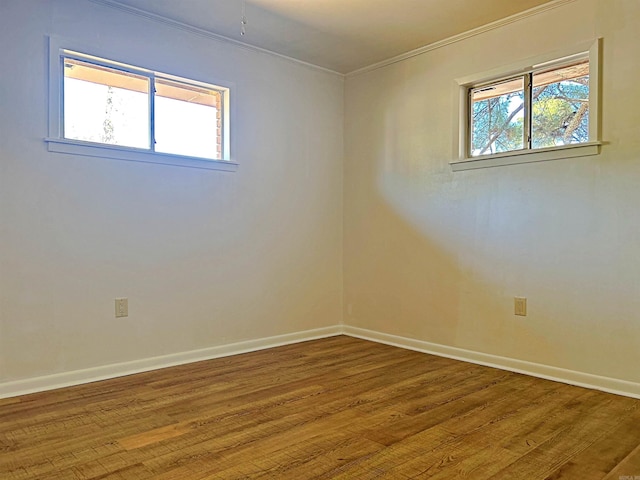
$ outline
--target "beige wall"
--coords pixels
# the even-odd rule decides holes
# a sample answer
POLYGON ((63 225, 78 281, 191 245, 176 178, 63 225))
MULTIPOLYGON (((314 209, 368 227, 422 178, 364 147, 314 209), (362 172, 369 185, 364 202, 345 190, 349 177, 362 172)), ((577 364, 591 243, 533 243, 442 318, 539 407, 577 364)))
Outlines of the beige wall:
POLYGON ((640 381, 640 217, 640 115, 636 109, 640 5, 636 0, 583 0, 368 73, 342 79, 338 76, 180 30, 90 2, 78 0, 0 1, 0 66, 0 295, 0 383, 136 360, 338 324, 344 319, 346 324, 445 345, 636 382, 640 381), (235 83, 238 172, 229 173, 48 153, 43 139, 47 133, 47 36, 54 34, 111 49, 119 59, 182 76, 235 83), (453 173, 447 163, 453 156, 454 79, 593 39, 603 35, 603 152, 600 156, 453 173), (114 320, 114 297, 130 297, 130 318, 114 320), (515 295, 528 297, 529 316, 523 318, 512 315, 515 295))
POLYGON ((0 9, 0 219, 0 383, 186 351, 338 324, 342 315, 342 189, 343 79, 339 76, 154 22, 85 0, 1 0, 0 9), (190 78, 230 82, 235 85, 233 132, 237 141, 238 172, 230 173, 49 153, 43 140, 47 134, 47 35, 67 37, 113 51, 115 59, 190 78), (129 318, 114 319, 114 297, 129 297, 129 318))
POLYGON ((345 194, 344 299, 346 324, 430 342, 636 382, 640 381, 640 199, 640 114, 638 96, 640 72, 640 3, 636 0, 578 0, 561 7, 374 71, 347 78, 345 112, 345 194), (606 143, 599 156, 452 173, 448 162, 453 158, 454 80, 593 39, 603 36, 603 139, 606 143), (528 297, 528 317, 513 316, 513 296, 528 297))

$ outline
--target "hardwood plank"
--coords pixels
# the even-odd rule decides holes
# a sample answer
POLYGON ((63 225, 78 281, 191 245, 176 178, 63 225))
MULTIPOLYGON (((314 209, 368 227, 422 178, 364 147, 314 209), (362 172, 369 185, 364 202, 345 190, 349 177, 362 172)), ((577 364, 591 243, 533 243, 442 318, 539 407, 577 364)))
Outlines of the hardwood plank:
POLYGON ((606 435, 547 477, 547 480, 554 480, 580 478, 586 480, 601 479, 614 469, 638 447, 638 428, 640 428, 640 411, 636 410, 630 417, 623 417, 617 428, 606 435))
POLYGON ((628 405, 637 404, 635 400, 603 394, 593 391, 575 400, 573 404, 567 405, 574 413, 577 409, 581 414, 571 417, 570 422, 564 424, 544 441, 526 453, 515 462, 498 473, 495 478, 505 479, 526 477, 533 479, 545 479, 599 440, 607 435, 618 426, 621 420, 629 414, 628 405))
POLYGON ((29 479, 65 480, 132 479, 146 480, 263 479, 368 479, 449 478, 541 480, 546 479, 615 480, 624 475, 640 475, 640 401, 342 336, 340 336, 202 362, 0 401, 0 477, 4 480, 29 479))
POLYGON ((638 477, 640 477, 640 446, 638 446, 626 457, 606 476, 604 480, 634 480, 638 477))
POLYGON ((185 434, 192 430, 193 426, 187 423, 178 423, 150 430, 146 432, 128 436, 117 441, 125 450, 131 450, 143 447, 148 445, 154 443, 174 438, 185 434))

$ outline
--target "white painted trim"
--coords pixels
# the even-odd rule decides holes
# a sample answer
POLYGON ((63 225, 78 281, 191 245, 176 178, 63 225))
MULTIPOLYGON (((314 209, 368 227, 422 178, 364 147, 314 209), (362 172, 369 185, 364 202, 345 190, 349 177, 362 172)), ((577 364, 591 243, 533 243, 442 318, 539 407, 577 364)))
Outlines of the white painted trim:
POLYGON ((184 352, 50 375, 15 381, 0 383, 0 399, 72 386, 206 360, 251 352, 301 342, 340 335, 344 335, 402 348, 527 375, 577 386, 640 399, 640 384, 623 380, 586 373, 505 357, 389 334, 347 325, 337 325, 304 331, 184 352))
POLYGON ((239 47, 273 56, 314 69, 343 77, 357 76, 407 59, 475 36, 545 12, 575 1, 577 0, 553 0, 541 5, 482 26, 427 45, 344 74, 330 69, 253 45, 182 22, 127 5, 115 0, 89 0, 94 3, 113 8, 182 30, 225 43, 231 44, 239 47))
POLYGON ((449 162, 453 171, 460 171, 476 169, 520 164, 580 157, 599 155, 602 142, 595 142, 587 142, 579 144, 572 144, 542 149, 522 150, 514 151, 479 157, 472 157, 461 160, 449 162))
POLYGON ((273 56, 307 67, 342 77, 344 77, 344 74, 330 69, 288 56, 263 48, 243 42, 185 23, 160 15, 127 5, 123 4, 116 0, 89 0, 94 3, 113 8, 135 15, 182 30, 221 42, 231 44, 241 48, 273 56))
MULTIPOLYGON (((190 79, 152 69, 150 65, 141 66, 125 52, 116 53, 95 45, 87 44, 76 39, 68 38, 53 35, 48 38, 49 48, 49 118, 48 137, 43 140, 47 143, 47 151, 69 154, 193 168, 234 172, 238 170, 238 164, 232 159, 236 152, 235 143, 236 136, 231 131, 231 124, 235 116, 235 100, 231 98, 235 90, 235 83, 217 79, 213 81, 205 82, 200 79, 190 79), (63 83, 62 58, 67 56, 72 57, 89 57, 92 62, 107 66, 121 66, 127 71, 143 74, 152 82, 153 74, 165 78, 175 79, 180 82, 205 86, 222 92, 224 109, 223 118, 223 159, 217 160, 160 152, 150 148, 146 149, 104 144, 64 138, 63 131, 63 83)), ((153 128, 153 120, 151 116, 149 128, 153 128)))
POLYGON ((256 351, 306 341, 340 335, 343 329, 340 325, 327 327, 257 339, 202 349, 137 360, 56 374, 15 381, 0 383, 0 399, 99 381, 184 364, 256 351))
POLYGON ((552 1, 530 9, 490 23, 482 26, 453 36, 418 48, 410 51, 356 70, 345 74, 346 77, 356 76, 376 70, 428 52, 471 38, 478 35, 510 24, 532 16, 537 15, 575 1, 577 0, 552 0, 552 1))
POLYGON ((636 383, 618 379, 591 374, 505 357, 448 346, 400 336, 344 325, 343 334, 353 337, 457 360, 519 373, 572 385, 640 399, 640 383, 636 383))
POLYGON ((555 51, 527 58, 505 66, 459 78, 455 82, 453 98, 458 117, 453 120, 453 136, 454 140, 451 165, 453 171, 457 171, 553 160, 600 154, 600 148, 603 143, 600 140, 600 86, 599 79, 601 75, 600 51, 601 37, 596 39, 565 47, 555 51), (560 68, 578 59, 588 60, 591 82, 589 90, 589 142, 543 148, 533 148, 472 157, 469 156, 469 146, 471 142, 470 121, 469 89, 479 86, 488 82, 493 83, 525 74, 540 72, 543 67, 560 68))
POLYGON ((57 138, 44 138, 48 151, 52 152, 128 161, 176 166, 200 169, 233 172, 238 171, 238 164, 230 161, 198 158, 138 149, 102 144, 57 138))

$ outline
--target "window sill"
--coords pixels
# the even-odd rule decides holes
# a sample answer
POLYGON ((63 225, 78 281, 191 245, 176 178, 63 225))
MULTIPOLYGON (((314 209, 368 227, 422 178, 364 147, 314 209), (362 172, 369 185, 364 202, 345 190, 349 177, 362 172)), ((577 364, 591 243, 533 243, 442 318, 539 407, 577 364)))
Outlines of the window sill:
POLYGON ((577 144, 533 150, 522 150, 462 159, 449 162, 453 171, 460 171, 528 163, 571 158, 585 156, 599 155, 602 142, 589 142, 585 143, 577 144))
POLYGON ((48 146, 48 151, 52 152, 105 158, 146 163, 151 163, 209 170, 237 171, 239 164, 229 161, 208 159, 155 152, 132 148, 98 144, 86 142, 55 138, 44 138, 48 146))

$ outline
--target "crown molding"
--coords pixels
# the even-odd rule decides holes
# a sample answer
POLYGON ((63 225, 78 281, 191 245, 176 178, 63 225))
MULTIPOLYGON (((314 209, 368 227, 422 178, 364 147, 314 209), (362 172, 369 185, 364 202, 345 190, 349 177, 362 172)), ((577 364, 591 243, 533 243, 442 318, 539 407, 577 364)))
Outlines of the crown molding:
POLYGON ((115 9, 153 21, 197 35, 248 50, 272 56, 310 68, 332 74, 344 78, 344 74, 330 69, 288 56, 263 48, 243 42, 182 22, 173 19, 124 4, 116 0, 89 0, 93 3, 115 9))
POLYGON ((473 37, 563 6, 576 1, 577 0, 553 0, 547 3, 490 23, 404 53, 349 72, 345 74, 314 64, 253 45, 160 15, 127 5, 115 0, 89 0, 94 3, 112 8, 156 22, 220 42, 233 45, 237 47, 272 56, 310 68, 332 74, 343 78, 356 76, 382 68, 402 61, 473 37))
POLYGON ((431 51, 456 43, 493 30, 554 9, 576 1, 577 0, 552 0, 552 1, 510 16, 447 38, 418 48, 373 64, 355 70, 345 74, 345 77, 352 77, 376 70, 431 51))

